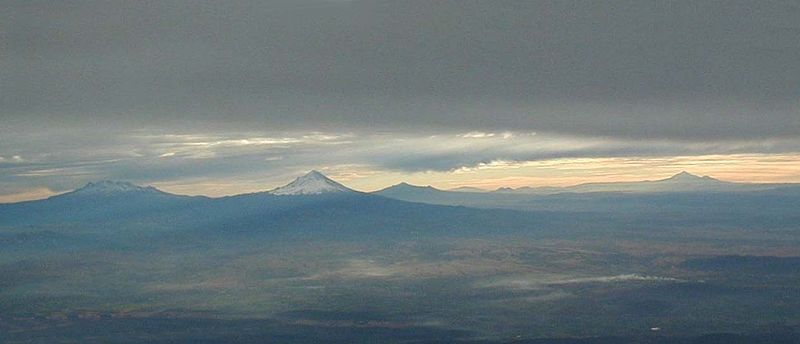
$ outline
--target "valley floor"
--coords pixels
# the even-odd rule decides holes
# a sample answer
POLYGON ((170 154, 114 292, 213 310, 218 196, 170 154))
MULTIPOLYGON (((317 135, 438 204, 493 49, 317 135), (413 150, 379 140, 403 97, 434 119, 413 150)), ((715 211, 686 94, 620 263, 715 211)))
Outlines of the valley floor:
POLYGON ((676 342, 716 333, 740 334, 744 338, 771 338, 775 342, 792 337, 800 325, 800 267, 800 246, 779 234, 749 234, 735 231, 711 232, 696 229, 694 236, 661 234, 648 236, 587 234, 577 239, 540 238, 532 236, 505 236, 474 238, 434 238, 402 241, 362 242, 347 240, 259 242, 200 247, 107 248, 52 250, 46 255, 31 255, 22 250, 0 252, 0 342, 67 342, 216 341, 259 342, 267 338, 274 342, 419 342, 480 341, 499 342, 556 338, 595 338, 578 342, 603 343, 626 337, 625 342, 676 342))

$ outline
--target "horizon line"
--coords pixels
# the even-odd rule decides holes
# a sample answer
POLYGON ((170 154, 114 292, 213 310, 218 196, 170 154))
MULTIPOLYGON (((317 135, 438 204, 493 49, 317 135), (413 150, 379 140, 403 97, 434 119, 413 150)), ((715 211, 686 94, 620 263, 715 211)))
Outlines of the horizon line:
POLYGON ((777 186, 784 185, 800 184, 800 183, 776 183, 742 182, 735 182, 718 179, 708 175, 702 175, 694 174, 684 170, 673 174, 669 177, 658 179, 646 179, 630 181, 590 182, 586 182, 561 186, 546 185, 534 186, 521 186, 517 187, 501 186, 493 189, 489 189, 466 185, 461 185, 449 188, 440 188, 430 185, 414 184, 404 181, 388 185, 372 191, 365 191, 352 188, 330 177, 316 169, 311 169, 303 175, 296 177, 287 183, 279 186, 266 189, 245 192, 225 194, 216 196, 205 194, 187 194, 170 192, 161 187, 155 186, 160 183, 144 184, 138 184, 127 180, 111 179, 102 179, 90 181, 77 188, 57 193, 53 193, 39 198, 34 198, 8 202, 4 202, 0 201, 0 204, 10 204, 42 200, 71 193, 89 186, 106 182, 123 183, 142 188, 149 188, 172 195, 192 197, 220 198, 259 193, 269 193, 298 179, 316 173, 335 182, 339 183, 352 190, 363 193, 376 193, 394 187, 405 184, 413 187, 430 188, 440 191, 451 192, 459 192, 454 190, 461 188, 477 189, 481 192, 493 192, 504 189, 517 190, 529 188, 536 189, 544 189, 548 188, 563 189, 585 185, 639 183, 666 181, 681 175, 686 175, 700 179, 708 179, 727 183, 757 185, 773 185, 777 186))

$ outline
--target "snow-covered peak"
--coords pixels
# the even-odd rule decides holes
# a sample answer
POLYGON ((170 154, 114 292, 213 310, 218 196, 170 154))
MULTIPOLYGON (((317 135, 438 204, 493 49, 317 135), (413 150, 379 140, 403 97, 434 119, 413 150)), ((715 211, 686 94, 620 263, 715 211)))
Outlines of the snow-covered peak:
POLYGON ((275 195, 311 195, 331 193, 354 192, 353 190, 348 188, 343 185, 328 178, 318 171, 311 171, 305 175, 297 178, 293 181, 285 186, 274 189, 269 192, 275 195))
POLYGON ((104 180, 105 181, 90 182, 83 187, 74 191, 73 194, 86 195, 105 195, 135 192, 158 192, 155 188, 149 186, 145 187, 139 186, 128 182, 104 180))

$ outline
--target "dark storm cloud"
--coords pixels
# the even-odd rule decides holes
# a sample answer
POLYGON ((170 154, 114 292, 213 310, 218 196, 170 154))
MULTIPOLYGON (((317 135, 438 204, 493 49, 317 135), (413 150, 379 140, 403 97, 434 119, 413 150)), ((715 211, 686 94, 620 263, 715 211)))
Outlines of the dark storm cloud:
POLYGON ((6 1, 0 4, 0 107, 4 132, 72 127, 124 130, 143 127, 168 129, 337 130, 441 131, 506 130, 549 132, 577 135, 710 141, 737 139, 766 139, 800 135, 800 7, 795 1, 551 1, 456 1, 126 1, 66 2, 6 1))

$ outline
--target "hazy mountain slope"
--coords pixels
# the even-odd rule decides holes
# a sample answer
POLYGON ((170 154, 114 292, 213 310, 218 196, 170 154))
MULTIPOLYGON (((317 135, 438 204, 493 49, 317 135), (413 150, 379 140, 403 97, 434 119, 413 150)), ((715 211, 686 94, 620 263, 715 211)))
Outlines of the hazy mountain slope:
POLYGON ((429 236, 476 236, 548 231, 562 227, 553 224, 567 220, 573 221, 572 216, 537 212, 523 212, 501 209, 480 209, 407 202, 370 194, 354 193, 286 196, 260 193, 211 200, 184 214, 176 215, 182 219, 176 226, 180 228, 173 235, 198 239, 220 237, 226 239, 251 238, 305 237, 357 240, 365 240, 389 238, 405 240, 429 236))
MULTIPOLYGON (((523 210, 592 211, 630 210, 635 211, 646 209, 681 208, 686 204, 681 202, 692 202, 692 207, 705 206, 725 205, 735 200, 734 204, 746 205, 748 198, 759 199, 763 194, 791 196, 800 194, 800 186, 792 184, 757 184, 735 183, 720 181, 710 177, 701 177, 682 172, 674 176, 663 180, 626 183, 592 183, 563 188, 551 187, 532 188, 526 187, 516 189, 502 188, 492 192, 469 192, 440 190, 429 186, 423 187, 401 183, 374 193, 394 199, 414 202, 487 208, 501 208, 523 210)), ((767 202, 759 205, 771 204, 767 202)))
POLYGON ((410 238, 421 235, 477 235, 539 230, 544 218, 534 213, 522 213, 509 210, 485 210, 407 202, 353 191, 316 173, 311 173, 278 190, 291 190, 299 185, 300 194, 264 192, 216 198, 177 196, 149 187, 139 187, 128 183, 114 182, 93 183, 75 191, 43 200, 11 204, 0 205, 0 228, 14 228, 14 239, 20 228, 64 235, 87 235, 112 239, 124 244, 132 235, 137 238, 136 244, 146 241, 195 242, 214 239, 287 235, 313 235, 317 237, 349 238, 402 237, 410 238), (310 193, 318 188, 307 185, 322 182, 324 192, 310 193))
POLYGON ((108 181, 103 181, 88 184, 76 190, 42 200, 31 201, 8 204, 0 204, 0 225, 32 225, 55 224, 65 225, 92 222, 96 224, 111 223, 120 223, 124 220, 161 213, 166 213, 204 201, 207 197, 193 197, 170 194, 151 187, 143 187, 124 182, 108 181))
POLYGON ((633 226, 645 229, 655 224, 683 226, 707 225, 732 226, 742 228, 792 227, 800 222, 797 206, 800 202, 800 187, 792 186, 776 187, 772 189, 745 191, 736 191, 729 189, 725 191, 635 192, 568 192, 544 195, 517 193, 476 193, 445 191, 427 187, 417 187, 405 184, 400 184, 375 193, 383 196, 408 201, 444 205, 459 205, 480 208, 499 208, 530 211, 547 211, 561 214, 572 213, 586 221, 591 221, 588 214, 605 217, 607 221, 616 223, 620 228, 633 226))
POLYGON ((401 184, 374 194, 355 192, 316 173, 311 173, 277 190, 297 191, 301 194, 264 192, 217 198, 176 196, 153 188, 117 182, 92 183, 76 191, 38 201, 0 205, 0 239, 7 244, 13 242, 67 242, 90 243, 111 240, 120 245, 134 246, 147 243, 186 244, 233 239, 261 238, 267 240, 281 236, 363 239, 388 238, 406 239, 431 235, 474 236, 518 233, 568 236, 584 230, 648 230, 654 226, 717 226, 743 228, 780 228, 796 226, 800 219, 796 206, 800 201, 800 187, 744 192, 571 193, 540 196, 513 194, 453 192, 401 184), (89 235, 90 240, 78 239, 89 235))
POLYGON ((684 171, 665 179, 630 182, 621 182, 587 183, 572 186, 562 187, 523 187, 515 189, 511 188, 499 188, 493 192, 502 193, 543 194, 552 194, 569 192, 573 193, 606 192, 646 193, 665 192, 734 192, 766 190, 790 186, 792 184, 758 184, 726 182, 707 176, 698 176, 684 171))

